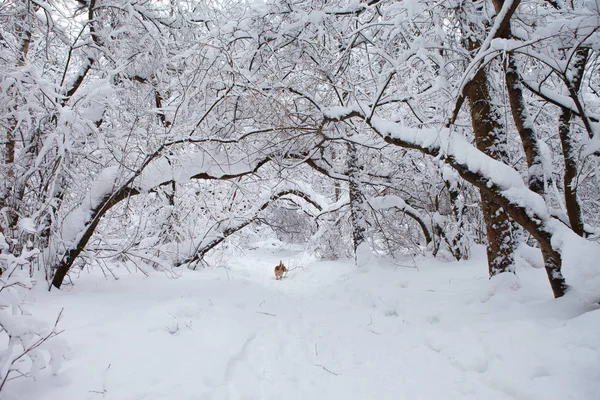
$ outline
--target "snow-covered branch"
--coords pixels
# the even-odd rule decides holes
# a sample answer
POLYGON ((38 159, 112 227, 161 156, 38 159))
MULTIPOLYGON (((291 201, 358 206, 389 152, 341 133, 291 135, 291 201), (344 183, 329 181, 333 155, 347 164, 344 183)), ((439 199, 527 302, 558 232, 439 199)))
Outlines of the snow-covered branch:
POLYGON ((118 182, 120 169, 116 167, 109 167, 102 172, 84 200, 77 209, 66 218, 63 230, 63 239, 66 245, 67 249, 57 264, 53 269, 55 273, 52 282, 53 286, 60 288, 64 278, 76 259, 84 249, 94 232, 102 217, 114 206, 125 199, 176 182, 184 182, 194 179, 212 179, 229 180, 254 173, 262 166, 271 160, 269 156, 259 159, 240 158, 236 161, 221 159, 217 156, 210 156, 205 152, 185 155, 178 158, 178 163, 174 167, 172 158, 171 164, 164 158, 160 157, 162 152, 157 151, 144 162, 140 168, 122 183, 118 182))
POLYGON ((409 205, 401 198, 395 195, 387 195, 368 199, 368 201, 373 209, 378 210, 393 208, 397 209, 414 219, 418 223, 422 230, 427 244, 429 245, 433 240, 433 234, 423 215, 417 210, 409 205))
MULTIPOLYGON (((567 287, 561 272, 561 253, 563 242, 562 237, 576 235, 563 224, 553 218, 543 198, 529 189, 515 169, 486 155, 474 147, 464 137, 453 133, 449 128, 433 129, 421 129, 408 127, 374 116, 369 122, 369 126, 388 143, 405 148, 414 149, 439 159, 452 167, 467 181, 493 197, 510 215, 514 219, 538 240, 543 249, 551 255, 552 261, 545 263, 554 293, 558 297, 565 293, 567 287)), ((354 118, 366 120, 368 116, 362 111, 364 107, 332 107, 324 112, 325 120, 333 122, 354 118)))
POLYGON ((30 315, 23 306, 28 292, 33 286, 27 269, 23 269, 19 257, 4 257, 0 279, 0 337, 6 346, 0 353, 0 393, 9 380, 22 377, 35 379, 38 373, 45 368, 51 367, 54 372, 60 367, 62 346, 52 339, 59 334, 58 325, 62 316, 61 310, 52 327, 48 327, 45 323, 30 315))
POLYGON ((258 205, 251 211, 241 218, 235 218, 230 217, 223 221, 220 221, 215 229, 217 231, 211 235, 204 238, 195 248, 194 254, 184 260, 179 265, 196 263, 203 260, 206 254, 220 244, 228 237, 244 228, 259 218, 261 212, 265 210, 272 203, 284 197, 291 196, 302 200, 310 205, 319 211, 323 210, 323 206, 319 203, 324 199, 317 199, 308 192, 295 187, 289 188, 282 188, 275 193, 269 196, 258 205))

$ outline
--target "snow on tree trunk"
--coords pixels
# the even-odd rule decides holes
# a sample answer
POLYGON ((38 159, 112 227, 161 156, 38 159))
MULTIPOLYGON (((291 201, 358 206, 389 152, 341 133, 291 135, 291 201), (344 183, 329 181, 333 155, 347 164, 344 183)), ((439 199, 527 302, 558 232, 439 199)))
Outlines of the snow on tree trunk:
POLYGON ((470 246, 465 230, 465 219, 464 217, 465 205, 461 195, 460 179, 454 170, 446 166, 442 171, 442 178, 448 192, 455 222, 455 226, 452 230, 450 239, 447 232, 441 232, 452 254, 457 261, 464 259, 468 259, 470 255, 470 246))
MULTIPOLYGON (((564 190, 565 204, 570 224, 574 232, 583 237, 585 236, 585 232, 583 218, 577 192, 578 156, 577 142, 571 130, 571 121, 573 113, 570 109, 562 108, 559 117, 559 125, 558 130, 562 148, 565 167, 564 174, 564 190)), ((571 75, 571 82, 576 92, 579 92, 588 56, 588 49, 578 49, 574 55, 574 63, 571 75)))
POLYGON ((358 247, 364 242, 367 228, 366 217, 365 198, 360 185, 360 167, 358 158, 356 145, 351 143, 347 145, 348 155, 347 162, 349 182, 349 195, 351 219, 353 247, 355 258, 358 247))
MULTIPOLYGON (((494 159, 505 162, 509 159, 505 149, 506 133, 499 115, 491 103, 487 77, 484 70, 480 69, 470 83, 467 89, 467 95, 471 112, 472 123, 477 148, 494 159)), ((503 272, 514 272, 514 265, 513 242, 510 219, 506 211, 488 193, 481 192, 482 212, 486 226, 487 240, 487 252, 489 275, 493 276, 503 272)))

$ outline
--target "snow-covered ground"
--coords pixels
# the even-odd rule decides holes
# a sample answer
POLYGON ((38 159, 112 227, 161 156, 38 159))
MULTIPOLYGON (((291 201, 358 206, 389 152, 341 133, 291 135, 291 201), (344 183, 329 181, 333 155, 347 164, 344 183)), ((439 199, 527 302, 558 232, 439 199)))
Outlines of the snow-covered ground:
POLYGON ((488 280, 483 248, 476 248, 472 260, 459 263, 423 258, 402 260, 395 265, 388 260, 373 259, 357 268, 352 261, 318 262, 300 252, 266 244, 260 248, 225 258, 224 267, 194 271, 184 270, 178 279, 169 279, 161 272, 152 272, 149 277, 116 269, 120 280, 106 279, 101 274, 82 271, 74 286, 48 293, 40 287, 32 294, 34 301, 29 307, 33 314, 51 321, 64 306, 63 333, 57 338, 69 344, 65 362, 57 375, 44 374, 36 380, 16 379, 3 392, 2 399, 52 400, 251 399, 264 400, 353 399, 447 399, 600 400, 600 311, 571 295, 554 301, 544 272, 520 261, 517 279, 488 280), (291 270, 283 281, 275 281, 272 268, 282 259, 291 270))

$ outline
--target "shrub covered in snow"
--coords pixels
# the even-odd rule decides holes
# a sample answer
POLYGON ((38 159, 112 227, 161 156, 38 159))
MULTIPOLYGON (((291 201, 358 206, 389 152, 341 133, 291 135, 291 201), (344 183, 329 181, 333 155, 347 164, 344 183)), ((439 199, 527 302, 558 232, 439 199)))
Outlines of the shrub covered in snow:
POLYGON ((22 253, 18 258, 7 252, 8 246, 1 245, 6 243, 4 236, 0 233, 0 245, 3 251, 0 255, 1 266, 0 287, 0 393, 9 380, 23 377, 35 379, 39 373, 49 367, 54 372, 59 368, 61 359, 61 346, 54 340, 50 340, 60 333, 58 326, 62 312, 58 316, 53 326, 49 326, 44 322, 32 316, 27 310, 25 305, 28 292, 33 286, 34 282, 31 278, 29 266, 31 257, 40 251, 36 249, 22 253))

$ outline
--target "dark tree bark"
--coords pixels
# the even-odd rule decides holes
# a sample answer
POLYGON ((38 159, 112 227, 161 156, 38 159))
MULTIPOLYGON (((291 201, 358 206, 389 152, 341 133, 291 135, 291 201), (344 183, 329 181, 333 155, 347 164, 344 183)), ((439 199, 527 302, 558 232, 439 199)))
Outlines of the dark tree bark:
POLYGON ((469 249, 465 245, 465 227, 464 216, 463 216, 465 207, 464 203, 460 201, 460 187, 455 183, 443 178, 445 186, 448 192, 453 213, 456 224, 456 233, 450 240, 440 227, 440 233, 448 246, 454 258, 458 261, 469 258, 469 249))
POLYGON ((357 155, 357 149, 355 144, 349 143, 347 146, 347 174, 349 178, 349 195, 351 219, 353 247, 355 256, 358 247, 365 241, 366 225, 366 215, 365 198, 360 185, 360 170, 359 161, 357 155))
MULTIPOLYGON (((494 159, 507 163, 508 155, 505 149, 506 135, 505 128, 500 121, 500 116, 492 105, 489 90, 487 76, 484 70, 480 69, 470 83, 466 91, 467 98, 470 106, 472 123, 477 148, 494 159)), ((485 192, 481 192, 482 212, 486 226, 488 266, 490 277, 503 272, 514 271, 513 241, 509 216, 502 206, 497 202, 493 196, 485 192)))
MULTIPOLYGON (((562 148, 565 167, 564 178, 564 194, 567 213, 571 227, 575 233, 583 237, 586 236, 581 208, 577 193, 577 180, 578 164, 577 143, 571 131, 571 120, 574 114, 570 109, 562 108, 559 117, 559 125, 558 130, 562 148)), ((575 92, 579 92, 588 56, 588 49, 580 49, 575 52, 570 84, 575 92)))
POLYGON ((518 132, 520 136, 528 168, 528 185, 531 190, 543 196, 545 192, 545 180, 541 150, 538 143, 538 139, 531 120, 530 115, 527 109, 523 94, 523 87, 520 80, 516 64, 512 56, 507 55, 505 75, 507 90, 513 118, 518 132))
MULTIPOLYGON (((546 182, 552 177, 546 177, 544 173, 542 153, 539 145, 537 136, 527 108, 523 93, 523 87, 514 57, 510 54, 508 54, 504 63, 505 67, 505 80, 513 119, 521 140, 528 168, 528 185, 531 190, 544 198, 546 190, 546 182)), ((556 261, 552 253, 542 247, 542 254, 545 262, 551 270, 555 268, 556 261)), ((512 35, 510 25, 511 24, 507 24, 503 30, 498 33, 498 37, 509 39, 512 35)), ((500 12, 506 0, 493 0, 494 6, 497 12, 500 12)))
MULTIPOLYGON (((164 145, 151 155, 129 180, 117 190, 107 195, 94 207, 90 211, 90 217, 84 228, 77 238, 64 253, 60 260, 53 269, 55 271, 51 287, 60 288, 65 277, 75 261, 86 247, 102 217, 114 206, 126 198, 140 194, 140 193, 133 185, 134 180, 138 177, 149 163, 161 154, 164 149, 164 145)), ((259 160, 253 168, 249 170, 230 175, 213 176, 206 173, 201 173, 193 176, 189 179, 214 179, 227 180, 250 174, 255 172, 262 166, 268 162, 271 158, 267 157, 259 160)), ((171 185, 173 181, 169 180, 160 183, 155 187, 160 187, 171 185)))

